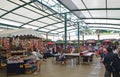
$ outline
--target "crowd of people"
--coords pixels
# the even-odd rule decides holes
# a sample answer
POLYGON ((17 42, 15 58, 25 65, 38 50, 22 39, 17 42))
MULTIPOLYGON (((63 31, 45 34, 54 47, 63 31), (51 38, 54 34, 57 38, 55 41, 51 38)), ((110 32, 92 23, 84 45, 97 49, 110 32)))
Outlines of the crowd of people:
POLYGON ((105 72, 105 76, 103 77, 111 77, 111 73, 113 76, 114 77, 120 77, 120 46, 109 45, 107 48, 107 53, 104 55, 103 60, 104 61, 102 61, 105 67, 106 71, 105 72))
MULTIPOLYGON (((108 43, 110 44, 104 44, 100 43, 102 44, 93 44, 95 45, 90 44, 86 45, 87 44, 83 44, 79 47, 72 46, 70 45, 69 44, 67 53, 77 53, 75 52, 79 53, 79 52, 87 50, 88 52, 92 52, 96 54, 96 56, 100 56, 100 63, 103 63, 105 67, 106 71, 105 72, 105 76, 103 77, 111 77, 111 73, 113 76, 114 77, 120 77, 120 46, 114 44, 108 43), (76 50, 76 48, 79 48, 79 50, 76 50)), ((58 46, 52 45, 54 46, 49 46, 45 45, 42 52, 38 50, 34 50, 32 51, 32 55, 34 55, 34 57, 37 68, 35 72, 36 75, 39 71, 40 73, 40 67, 43 61, 47 62, 46 61, 48 60, 45 60, 49 57, 53 56, 53 54, 60 53, 62 54, 56 58, 56 61, 63 61, 60 63, 64 62, 65 58, 66 58, 64 54, 64 52, 65 51, 61 50, 65 48, 62 48, 63 46, 62 47, 58 46)))
POLYGON ((96 56, 100 56, 101 57, 100 62, 101 63, 103 63, 105 67, 105 73, 104 77, 112 77, 110 76, 115 77, 120 77, 120 46, 114 43, 102 44, 102 43, 99 45, 95 45, 93 46, 89 45, 88 47, 88 51, 92 51, 96 53, 96 56))

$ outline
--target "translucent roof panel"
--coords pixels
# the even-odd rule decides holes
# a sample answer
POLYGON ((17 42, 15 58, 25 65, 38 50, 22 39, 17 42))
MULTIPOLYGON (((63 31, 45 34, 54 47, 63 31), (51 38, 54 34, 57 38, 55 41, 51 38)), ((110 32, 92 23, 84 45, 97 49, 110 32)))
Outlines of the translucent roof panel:
POLYGON ((108 8, 119 8, 120 6, 120 0, 108 0, 108 8))
POLYGON ((41 27, 45 26, 46 24, 40 22, 34 21, 35 22, 31 22, 30 24, 35 25, 41 27))
MULTIPOLYGON (((0 7, 1 8, 7 10, 12 10, 14 8, 18 7, 18 6, 6 0, 2 0, 0 4, 1 4, 0 7)), ((20 4, 22 4, 21 1, 20 4)))
POLYGON ((24 16, 24 15, 29 18, 33 18, 31 19, 42 17, 42 15, 38 14, 24 8, 21 8, 14 11, 14 13, 16 13, 24 16), (21 12, 21 10, 22 10, 22 11, 21 12))
POLYGON ((35 13, 43 15, 47 15, 47 13, 43 12, 45 10, 41 11, 42 9, 40 11, 39 7, 38 9, 29 5, 27 5, 24 7, 30 10, 35 13))
POLYGON ((50 30, 43 28, 39 30, 42 31, 48 32, 50 30))
POLYGON ((73 27, 67 27, 68 30, 73 29, 73 27))
POLYGON ((37 29, 38 27, 27 25, 22 26, 25 28, 28 28, 37 29))
POLYGON ((101 19, 103 20, 97 19, 95 19, 95 22, 98 23, 107 23, 116 24, 120 24, 120 20, 109 20, 101 19))
POLYGON ((7 12, 0 9, 0 16, 6 13, 7 12))
POLYGON ((92 19, 85 19, 84 21, 87 23, 93 23, 96 22, 92 19))
POLYGON ((78 8, 85 9, 85 7, 81 1, 77 0, 72 0, 72 1, 78 8))
POLYGON ((117 26, 113 25, 102 25, 90 24, 89 27, 94 26, 94 27, 98 27, 109 28, 116 28, 120 29, 120 26, 118 25, 119 26, 115 25, 117 26))
POLYGON ((89 29, 100 30, 108 30, 119 31, 119 29, 108 28, 104 28, 100 27, 102 28, 98 27, 94 27, 89 29))
POLYGON ((54 21, 54 20, 47 17, 41 19, 38 21, 42 21, 50 24, 51 23, 55 23, 57 21, 54 21))
MULTIPOLYGON (((88 9, 89 8, 105 8, 106 4, 105 6, 105 0, 82 0, 88 9)), ((81 0, 77 0, 79 1, 81 0)))
POLYGON ((41 2, 49 7, 55 11, 59 13, 68 12, 69 10, 65 8, 64 7, 64 6, 60 4, 57 0, 41 0, 43 1, 39 0, 39 2, 41 2))
POLYGON ((19 23, 7 20, 3 19, 0 19, 0 23, 5 23, 5 25, 7 21, 7 24, 16 26, 20 27, 19 26, 23 24, 21 23, 19 23))
POLYGON ((120 5, 119 6, 120 1, 118 0, 108 0, 110 1, 106 0, 107 1, 103 0, 91 0, 93 1, 89 0, 70 0, 72 1, 67 0, 63 1, 64 0, 59 0, 59 1, 72 11, 76 16, 84 21, 88 26, 92 24, 103 25, 100 27, 106 27, 106 23, 107 25, 111 25, 111 28, 114 28, 114 26, 117 30, 116 25, 120 26, 119 25, 120 16, 119 13, 120 13, 119 9, 120 5), (73 1, 72 2, 72 3, 69 2, 73 1), (69 3, 71 4, 68 4, 69 3))
POLYGON ((22 22, 26 22, 31 21, 31 19, 25 18, 21 16, 16 15, 11 13, 10 13, 6 15, 2 18, 7 18, 13 20, 19 21, 22 22))
POLYGON ((54 17, 52 16, 48 17, 56 21, 58 21, 63 20, 63 18, 56 16, 54 17))
POLYGON ((120 18, 120 10, 112 10, 108 11, 108 17, 111 18, 120 18))
POLYGON ((90 11, 90 13, 91 13, 93 17, 97 17, 101 18, 104 17, 102 18, 106 17, 106 11, 102 10, 104 11, 99 10, 101 11, 97 10, 95 11, 90 11))
POLYGON ((83 13, 86 18, 90 18, 91 17, 88 11, 82 11, 82 15, 83 13))
POLYGON ((65 30, 62 28, 63 29, 59 29, 55 32, 60 32, 65 30))
POLYGON ((119 10, 120 4, 119 6, 120 1, 118 0, 78 0, 2 0, 0 4, 0 22, 1 28, 4 26, 6 30, 6 27, 11 29, 22 28, 32 28, 38 31, 45 33, 47 32, 52 34, 57 33, 64 33, 65 21, 64 15, 67 11, 67 21, 68 19, 67 26, 67 32, 77 31, 78 26, 76 23, 76 22, 80 22, 80 30, 83 30, 94 27, 100 28, 104 28, 119 29, 120 23, 120 8, 119 10))
POLYGON ((56 26, 48 26, 45 28, 49 29, 53 30, 51 29, 56 29, 56 26))
POLYGON ((31 3, 32 7, 36 7, 36 9, 43 11, 49 14, 51 14, 53 13, 49 10, 48 10, 45 8, 39 3, 35 4, 37 3, 32 3, 32 5, 31 3))
POLYGON ((54 24, 54 26, 59 27, 64 27, 64 22, 56 24, 54 24))

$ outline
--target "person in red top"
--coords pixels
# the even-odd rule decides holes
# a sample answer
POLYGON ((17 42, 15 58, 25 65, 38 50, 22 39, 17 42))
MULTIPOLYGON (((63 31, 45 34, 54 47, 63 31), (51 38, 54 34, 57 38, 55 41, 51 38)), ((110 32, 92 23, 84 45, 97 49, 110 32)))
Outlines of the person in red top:
POLYGON ((87 48, 85 44, 81 46, 82 51, 83 51, 87 50, 87 48))
POLYGON ((102 45, 101 46, 98 50, 98 54, 99 54, 101 58, 100 61, 101 63, 103 61, 104 57, 107 52, 106 48, 102 45))
POLYGON ((107 50, 105 46, 103 46, 103 53, 106 54, 107 54, 107 50))

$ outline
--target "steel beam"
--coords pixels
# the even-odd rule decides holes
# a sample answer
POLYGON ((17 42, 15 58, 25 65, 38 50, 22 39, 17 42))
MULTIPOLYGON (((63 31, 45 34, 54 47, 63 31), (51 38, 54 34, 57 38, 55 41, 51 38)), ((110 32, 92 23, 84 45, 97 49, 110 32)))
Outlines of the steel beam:
MULTIPOLYGON (((69 10, 72 11, 87 11, 88 10, 93 11, 102 10, 106 10, 106 8, 90 8, 86 9, 79 9, 69 10)), ((120 8, 107 8, 107 10, 120 10, 120 8)))
POLYGON ((29 2, 19 6, 11 10, 6 13, 5 13, 2 15, 0 17, 1 18, 6 15, 20 8, 30 4, 31 3, 35 2, 36 1, 38 0, 33 0, 29 2))
POLYGON ((61 22, 56 22, 51 24, 45 25, 47 26, 40 27, 37 29, 35 30, 40 30, 38 29, 43 28, 53 25, 64 22, 65 21, 59 21, 61 22))
POLYGON ((95 18, 80 18, 85 20, 86 19, 100 19, 111 20, 120 20, 120 18, 99 18, 93 17, 95 18))
POLYGON ((0 24, 1 25, 7 27, 20 28, 18 26, 14 26, 9 24, 1 23, 0 24))
POLYGON ((27 24, 31 23, 40 19, 46 18, 47 17, 52 16, 58 13, 54 13, 52 14, 51 14, 38 18, 25 23, 20 26, 21 27, 27 24))
POLYGON ((64 16, 64 40, 65 52, 67 52, 67 13, 65 13, 64 16))
POLYGON ((120 26, 120 24, 116 24, 108 23, 85 23, 89 25, 89 24, 93 24, 102 25, 113 25, 120 26))

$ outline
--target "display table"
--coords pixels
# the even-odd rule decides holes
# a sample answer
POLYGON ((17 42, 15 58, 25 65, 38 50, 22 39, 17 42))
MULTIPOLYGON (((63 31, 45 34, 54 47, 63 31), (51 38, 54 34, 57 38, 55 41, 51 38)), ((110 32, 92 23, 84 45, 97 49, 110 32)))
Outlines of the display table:
POLYGON ((81 59, 81 63, 83 64, 85 62, 89 63, 93 61, 93 57, 94 53, 92 52, 84 51, 80 53, 81 59))
POLYGON ((26 59, 22 62, 16 63, 8 63, 7 66, 7 75, 21 74, 26 74, 33 73, 36 69, 36 65, 33 63, 29 61, 32 59, 26 59), (29 62, 30 62, 30 63, 29 64, 29 62))
POLYGON ((25 72, 24 63, 10 63, 12 64, 7 64, 7 75, 18 74, 24 74, 25 72))
MULTIPOLYGON (((77 64, 80 64, 80 53, 64 53, 64 54, 67 60, 67 58, 72 58, 77 57, 77 64)), ((54 57, 60 56, 60 53, 56 54, 53 55, 53 60, 51 61, 54 61, 54 57)))

